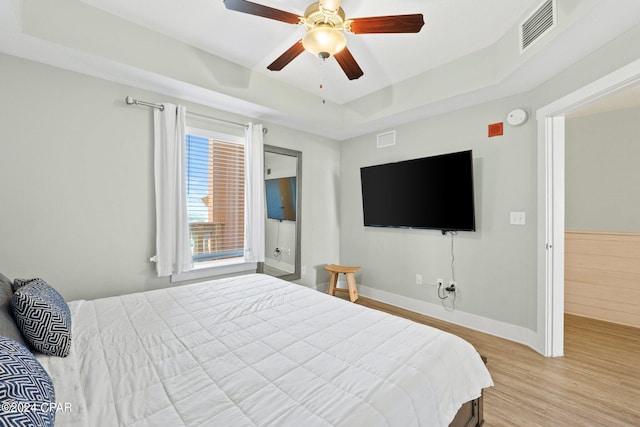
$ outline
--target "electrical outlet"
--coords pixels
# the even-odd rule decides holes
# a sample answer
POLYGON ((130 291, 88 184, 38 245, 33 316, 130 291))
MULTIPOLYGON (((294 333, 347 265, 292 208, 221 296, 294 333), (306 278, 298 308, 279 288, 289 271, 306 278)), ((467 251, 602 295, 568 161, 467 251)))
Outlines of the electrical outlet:
POLYGON ((422 285, 422 275, 420 274, 416 274, 415 279, 416 286, 417 285, 422 285))
POLYGON ((455 281, 451 280, 450 282, 449 280, 449 285, 445 290, 450 293, 457 293, 457 284, 455 281))

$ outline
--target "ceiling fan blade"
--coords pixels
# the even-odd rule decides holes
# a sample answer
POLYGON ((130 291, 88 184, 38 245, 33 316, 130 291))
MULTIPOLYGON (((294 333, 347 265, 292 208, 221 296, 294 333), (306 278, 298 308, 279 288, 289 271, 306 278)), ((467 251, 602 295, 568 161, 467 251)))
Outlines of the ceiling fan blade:
POLYGON ((349 80, 354 80, 360 78, 364 74, 362 70, 346 46, 343 50, 336 54, 334 56, 340 66, 347 76, 349 80))
POLYGON ((272 71, 280 71, 304 51, 304 48, 301 40, 299 40, 268 66, 266 67, 272 71))
POLYGON ((403 15, 384 16, 361 18, 356 18, 351 20, 350 28, 352 33, 357 34, 390 33, 415 33, 419 32, 424 24, 423 14, 409 14, 403 15))
POLYGON ((276 20, 292 24, 298 24, 300 21, 300 17, 292 13, 243 0, 223 0, 224 4, 227 9, 276 20))

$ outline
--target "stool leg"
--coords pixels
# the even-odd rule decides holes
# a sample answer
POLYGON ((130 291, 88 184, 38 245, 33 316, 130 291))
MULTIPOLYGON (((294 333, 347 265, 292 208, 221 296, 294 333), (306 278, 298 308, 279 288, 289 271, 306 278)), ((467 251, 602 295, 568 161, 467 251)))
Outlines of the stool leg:
POLYGON ((329 295, 335 295, 335 290, 338 278, 338 273, 336 272, 331 272, 331 276, 330 281, 328 292, 329 295))
POLYGON ((351 302, 355 302, 358 298, 358 295, 354 273, 346 273, 348 288, 351 302))

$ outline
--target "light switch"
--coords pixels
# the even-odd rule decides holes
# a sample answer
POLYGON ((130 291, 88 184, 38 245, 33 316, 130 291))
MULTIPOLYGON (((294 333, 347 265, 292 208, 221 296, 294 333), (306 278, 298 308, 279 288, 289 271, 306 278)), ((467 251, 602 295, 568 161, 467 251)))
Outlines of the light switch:
POLYGON ((526 223, 526 216, 525 212, 511 212, 510 215, 510 224, 515 225, 525 225, 526 223))

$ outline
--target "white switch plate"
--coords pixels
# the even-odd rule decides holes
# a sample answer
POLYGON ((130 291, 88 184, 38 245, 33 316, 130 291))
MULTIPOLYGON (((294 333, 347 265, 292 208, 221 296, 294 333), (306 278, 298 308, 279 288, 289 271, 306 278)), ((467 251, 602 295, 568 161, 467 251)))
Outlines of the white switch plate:
POLYGON ((526 216, 525 212, 510 212, 510 224, 515 225, 525 225, 526 223, 526 216))

